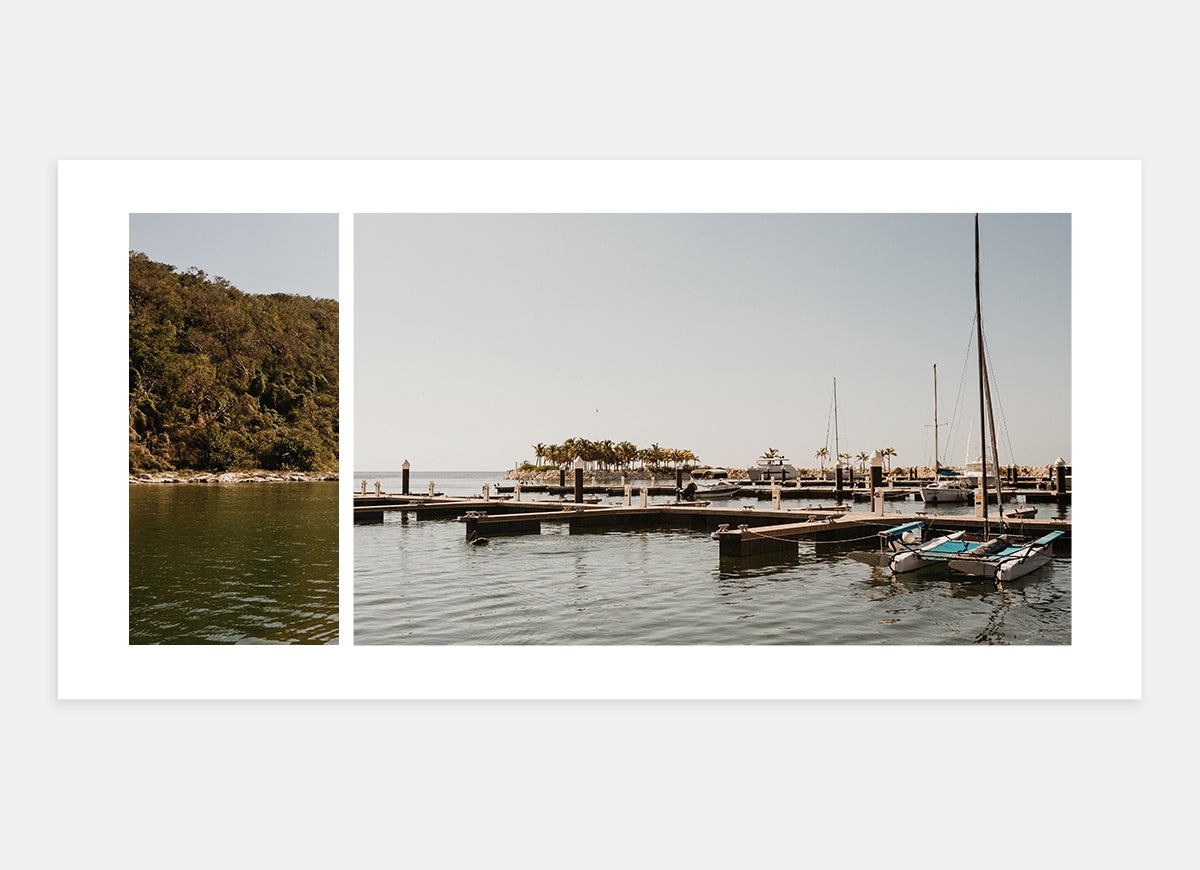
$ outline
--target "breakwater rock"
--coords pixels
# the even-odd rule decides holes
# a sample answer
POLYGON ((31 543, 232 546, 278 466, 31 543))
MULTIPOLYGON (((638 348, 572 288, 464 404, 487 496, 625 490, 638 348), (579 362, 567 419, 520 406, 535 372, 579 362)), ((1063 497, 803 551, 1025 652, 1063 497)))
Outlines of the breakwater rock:
POLYGON ((136 484, 217 483, 221 484, 240 483, 338 481, 338 472, 244 471, 232 472, 208 473, 170 472, 153 474, 145 473, 129 476, 129 483, 136 484))

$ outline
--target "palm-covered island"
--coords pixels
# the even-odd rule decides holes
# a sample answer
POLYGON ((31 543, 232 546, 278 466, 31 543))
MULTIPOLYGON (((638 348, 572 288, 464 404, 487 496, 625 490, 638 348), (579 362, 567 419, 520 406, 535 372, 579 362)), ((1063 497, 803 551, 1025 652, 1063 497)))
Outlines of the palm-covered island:
POLYGON ((642 449, 630 441, 594 440, 574 436, 559 444, 538 443, 531 446, 535 454, 535 463, 525 463, 514 470, 518 476, 553 471, 571 464, 580 458, 589 471, 613 472, 620 473, 638 470, 646 471, 689 470, 698 464, 699 459, 694 452, 688 449, 663 447, 656 443, 642 449))
POLYGON ((173 266, 152 261, 145 254, 129 252, 129 468, 132 478, 187 472, 273 471, 335 477, 338 457, 338 301, 283 293, 245 294, 222 278, 211 278, 196 267, 182 273, 173 266))

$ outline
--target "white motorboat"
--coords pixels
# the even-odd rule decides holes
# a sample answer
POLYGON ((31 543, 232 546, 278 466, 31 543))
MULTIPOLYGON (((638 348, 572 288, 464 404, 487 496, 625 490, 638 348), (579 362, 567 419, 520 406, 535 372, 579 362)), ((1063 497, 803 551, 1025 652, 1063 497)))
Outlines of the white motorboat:
POLYGON ((756 461, 755 465, 747 469, 747 475, 752 482, 796 480, 798 476, 797 470, 786 457, 779 455, 774 456, 762 456, 756 461))

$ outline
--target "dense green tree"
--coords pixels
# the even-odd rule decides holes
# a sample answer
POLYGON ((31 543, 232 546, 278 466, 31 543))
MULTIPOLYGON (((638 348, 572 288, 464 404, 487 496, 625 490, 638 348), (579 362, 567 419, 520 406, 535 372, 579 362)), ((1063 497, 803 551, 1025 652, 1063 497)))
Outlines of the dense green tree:
POLYGON ((288 294, 255 295, 243 293, 222 278, 211 278, 198 268, 183 272, 133 251, 129 256, 129 459, 131 472, 191 469, 216 470, 259 468, 301 470, 336 469, 338 450, 338 302, 288 294))
POLYGON ((630 441, 615 442, 609 439, 597 441, 574 437, 566 439, 562 444, 539 444, 532 445, 539 457, 554 465, 569 466, 578 458, 583 460, 586 468, 629 470, 635 462, 640 462, 643 468, 664 469, 668 467, 689 467, 698 464, 699 458, 693 451, 685 449, 663 448, 656 444, 640 450, 630 441))

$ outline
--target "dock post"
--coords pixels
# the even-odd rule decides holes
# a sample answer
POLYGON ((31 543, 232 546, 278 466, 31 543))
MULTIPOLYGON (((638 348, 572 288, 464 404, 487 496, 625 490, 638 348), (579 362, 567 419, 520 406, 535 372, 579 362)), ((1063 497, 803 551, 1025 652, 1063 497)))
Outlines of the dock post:
POLYGON ((581 457, 577 457, 574 464, 574 503, 582 503, 583 499, 583 477, 584 463, 581 457))
POLYGON ((642 487, 640 491, 641 495, 640 501, 640 505, 644 508, 648 506, 648 487, 642 487))
POLYGON ((883 515, 885 502, 886 501, 884 493, 882 491, 878 492, 872 492, 872 509, 875 514, 883 515))
POLYGON ((514 486, 514 501, 520 502, 521 498, 521 485, 519 481, 517 481, 514 486))
POLYGON ((433 481, 429 481, 428 486, 428 491, 430 496, 433 496, 435 492, 435 485, 433 481))
POLYGON ((683 488, 682 478, 683 474, 682 469, 676 469, 675 482, 675 486, 677 491, 683 488))
POLYGON ((1067 466, 1063 458, 1059 457, 1056 461, 1055 466, 1055 488, 1056 494, 1059 500, 1064 500, 1067 494, 1066 475, 1067 466))
POLYGON ((874 508, 875 493, 877 489, 882 488, 883 476, 883 455, 879 450, 875 450, 872 454, 870 460, 870 473, 869 486, 872 502, 874 508))
POLYGON ((838 499, 840 500, 843 492, 843 467, 839 458, 835 470, 835 491, 838 499))
POLYGON ((490 501, 490 484, 484 483, 482 487, 483 500, 486 502, 490 501))
POLYGON ((780 484, 773 484, 771 492, 772 494, 772 508, 775 510, 780 510, 781 494, 780 484))
POLYGON ((361 495, 365 496, 367 492, 367 482, 364 478, 361 482, 361 495))
POLYGON ((381 483, 377 480, 374 484, 375 496, 378 497, 381 495, 381 483))
POLYGON ((406 459, 402 465, 402 495, 410 495, 410 463, 406 459))
POLYGON ((560 466, 559 471, 559 487, 565 487, 565 468, 560 466))
POLYGON ((632 486, 624 483, 624 502, 625 506, 632 506, 632 486))

